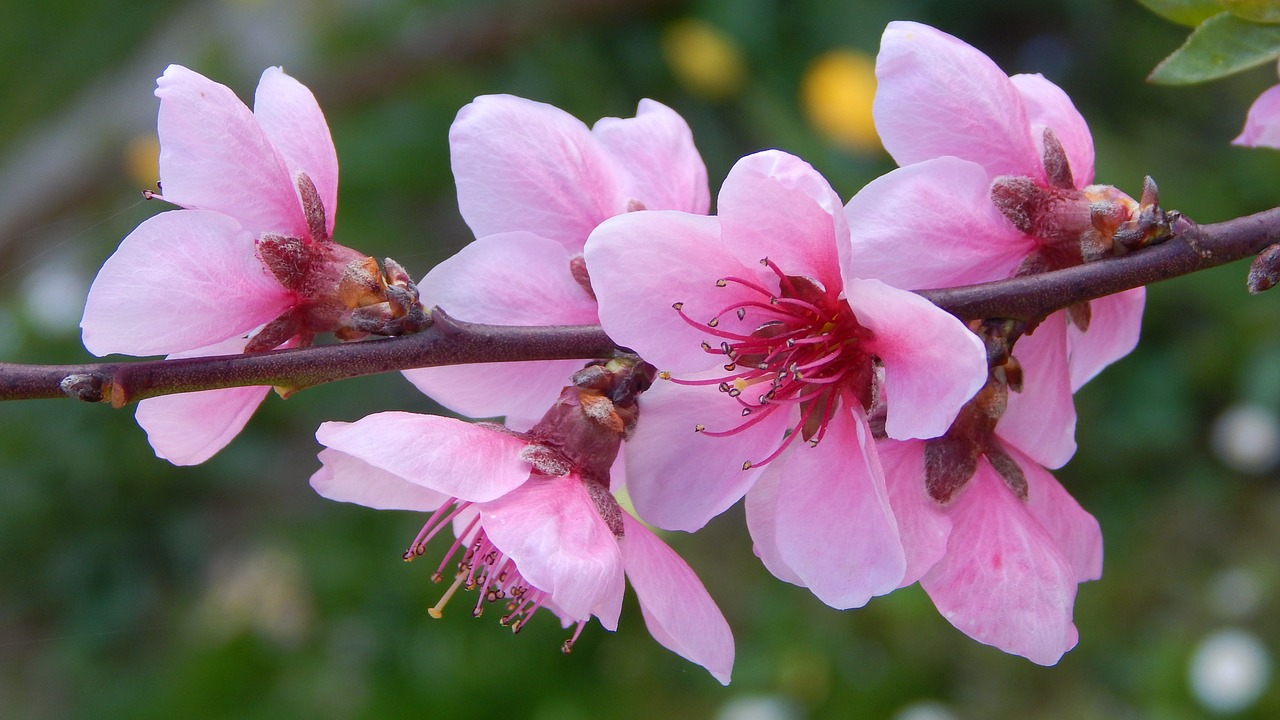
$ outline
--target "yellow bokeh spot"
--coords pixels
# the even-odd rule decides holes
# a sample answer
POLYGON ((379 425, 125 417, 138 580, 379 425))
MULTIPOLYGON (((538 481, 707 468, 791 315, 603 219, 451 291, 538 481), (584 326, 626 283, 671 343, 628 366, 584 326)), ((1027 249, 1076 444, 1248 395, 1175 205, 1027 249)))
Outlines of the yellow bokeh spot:
POLYGON ((673 74, 689 93, 714 102, 732 97, 741 89, 747 74, 746 62, 742 50, 732 38, 711 24, 695 18, 686 18, 670 24, 662 33, 661 46, 663 58, 673 74))
POLYGON ((154 134, 138 135, 128 142, 123 151, 123 164, 128 177, 141 188, 149 189, 156 188, 159 176, 158 159, 160 150, 158 140, 154 134))
POLYGON ((864 53, 850 49, 835 49, 818 56, 807 68, 801 82, 801 101, 807 118, 819 133, 841 147, 861 151, 871 151, 879 148, 880 144, 872 114, 872 106, 876 89, 874 60, 864 53))

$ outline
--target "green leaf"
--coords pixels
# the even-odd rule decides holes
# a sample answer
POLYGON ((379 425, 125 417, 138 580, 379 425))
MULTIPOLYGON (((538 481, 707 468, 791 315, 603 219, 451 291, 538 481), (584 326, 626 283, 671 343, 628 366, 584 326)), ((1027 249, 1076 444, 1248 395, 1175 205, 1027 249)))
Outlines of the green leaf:
POLYGON ((1150 82, 1162 84, 1189 84, 1221 78, 1280 57, 1280 26, 1255 24, 1240 19, 1226 11, 1204 22, 1192 32, 1183 46, 1157 65, 1148 78, 1150 82))
POLYGON ((1194 27, 1223 10, 1223 4, 1225 0, 1137 0, 1143 5, 1152 11, 1170 21, 1188 26, 1194 27))
POLYGON ((1280 23, 1280 0, 1221 0, 1222 5, 1231 13, 1240 18, 1251 22, 1273 24, 1280 23))

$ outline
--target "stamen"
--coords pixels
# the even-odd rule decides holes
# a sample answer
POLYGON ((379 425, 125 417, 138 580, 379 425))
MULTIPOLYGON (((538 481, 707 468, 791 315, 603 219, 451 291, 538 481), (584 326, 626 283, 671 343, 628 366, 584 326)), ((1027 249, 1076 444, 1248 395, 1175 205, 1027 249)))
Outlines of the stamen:
POLYGON ((724 287, 731 282, 748 288, 756 291, 772 299, 775 297, 774 293, 763 286, 748 280, 734 276, 728 276, 715 282, 717 287, 724 287))
POLYGON ((473 530, 479 522, 479 515, 477 515, 457 537, 443 556, 441 563, 432 577, 433 582, 439 582, 443 577, 444 570, 450 560, 462 545, 463 539, 471 535, 473 530))
POLYGON ((760 263, 767 267, 777 275, 780 279, 780 284, 789 296, 794 296, 798 294, 794 285, 788 276, 774 263, 768 257, 761 259, 760 263))
POLYGON ((404 559, 407 563, 424 553, 426 544, 444 527, 466 507, 471 506, 470 502, 459 503, 455 498, 440 506, 427 520, 404 555, 404 559))
POLYGON ((823 313, 822 309, 810 303, 798 298, 790 297, 780 297, 776 299, 776 304, 790 305, 808 310, 816 316, 822 317, 823 313))
POLYGON ((566 640, 562 645, 562 652, 567 655, 571 652, 573 646, 579 637, 584 627, 585 623, 583 622, 578 622, 572 637, 566 640))
POLYGON ((430 616, 435 619, 440 619, 443 613, 443 609, 453 595, 463 583, 466 578, 466 573, 457 573, 453 582, 438 602, 427 611, 430 616))

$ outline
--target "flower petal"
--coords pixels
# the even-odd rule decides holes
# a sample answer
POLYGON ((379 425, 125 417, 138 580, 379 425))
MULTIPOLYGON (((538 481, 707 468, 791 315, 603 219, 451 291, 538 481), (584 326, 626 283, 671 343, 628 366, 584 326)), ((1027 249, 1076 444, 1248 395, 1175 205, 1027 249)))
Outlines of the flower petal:
POLYGON ((883 440, 875 443, 884 473, 889 502, 894 514, 906 559, 907 568, 900 586, 906 586, 916 582, 944 556, 952 524, 950 518, 929 495, 925 486, 924 461, 924 442, 883 440))
POLYGON ((843 214, 841 200, 823 177, 806 162, 785 152, 769 150, 744 157, 737 162, 726 177, 718 198, 718 210, 724 247, 746 267, 752 267, 766 257, 774 262, 787 274, 813 278, 831 287, 843 276, 839 270, 850 254, 848 226, 843 214))
POLYGON ((671 548, 628 513, 623 513, 624 534, 618 543, 621 550, 626 574, 637 595, 646 625, 656 641, 681 656, 704 667, 722 684, 729 685, 734 656, 734 642, 731 630, 719 609, 694 572, 671 548))
POLYGON ((420 391, 453 412, 471 418, 504 418, 503 424, 513 430, 523 431, 533 427, 556 401, 562 389, 569 384, 573 374, 582 369, 586 360, 557 360, 490 363, 433 367, 402 371, 403 375, 420 391))
POLYGON ((772 452, 782 441, 785 430, 795 418, 787 409, 772 412, 755 424, 727 437, 710 437, 694 430, 699 423, 712 431, 727 431, 745 424, 740 405, 712 386, 687 387, 660 380, 641 399, 641 418, 634 435, 625 444, 628 490, 639 516, 658 527, 670 530, 695 531, 739 500, 759 475, 761 468, 742 469, 744 461, 759 461, 772 452))
POLYGON ((694 145, 691 131, 685 121, 671 108, 652 100, 640 100, 635 118, 603 118, 594 125, 592 132, 616 159, 629 177, 628 194, 649 210, 676 210, 704 215, 709 211, 710 199, 706 168, 694 145))
POLYGON ((625 212, 624 175, 618 164, 583 123, 554 106, 505 95, 481 96, 460 111, 450 131, 452 164, 462 216, 477 237, 518 230, 529 231, 561 243, 572 252, 580 252, 589 232, 604 219, 625 212))
POLYGON ((135 415, 137 422, 147 433, 148 440, 158 456, 180 466, 199 464, 207 460, 228 444, 242 430, 271 388, 263 386, 254 386, 200 391, 149 398, 139 402, 135 415))
POLYGON ((985 384, 987 377, 986 351, 981 340, 956 318, 916 294, 895 288, 876 280, 851 279, 846 286, 847 299, 859 322, 874 334, 866 348, 884 363, 884 385, 887 402, 886 433, 892 439, 933 438, 946 432, 961 407, 985 384))
POLYGON ((1249 147, 1261 147, 1280 148, 1280 85, 1276 85, 1263 92, 1250 107, 1242 133, 1232 141, 1232 144, 1249 147))
POLYGON ((744 507, 753 543, 753 552, 777 579, 802 587, 807 587, 804 579, 784 560, 779 545, 776 508, 780 494, 784 491, 787 479, 778 473, 762 473, 746 493, 744 507))
POLYGON ((1009 448, 1009 452, 1022 469, 1028 483, 1028 499, 1026 508, 1053 539, 1059 551, 1072 568, 1078 583, 1101 578, 1103 561, 1103 539, 1098 521, 1080 506, 1052 475, 1015 448, 1009 448))
POLYGON ((187 208, 214 210, 235 218, 256 235, 268 231, 305 238, 306 225, 292 179, 284 160, 247 107, 228 88, 186 68, 171 64, 157 82, 156 96, 161 100, 157 126, 161 148, 159 160, 162 189, 166 200, 187 208))
POLYGON ((564 325, 597 324, 595 303, 570 272, 571 253, 555 241, 527 232, 511 232, 483 237, 469 244, 431 270, 420 284, 424 306, 441 306, 451 317, 471 322, 511 325, 564 325))
MULTIPOLYGON (((582 325, 598 323, 595 302, 570 274, 570 255, 561 244, 524 231, 490 236, 474 241, 430 271, 421 284, 424 306, 439 306, 458 320, 505 325, 582 325)), ((404 376, 423 392, 452 411, 471 417, 507 417, 509 427, 520 430, 533 426, 551 405, 574 373, 584 365, 582 360, 566 360, 449 366, 404 371, 404 376)))
POLYGON ((578 476, 570 475, 562 477, 534 476, 518 488, 494 500, 480 504, 481 521, 488 538, 515 562, 522 576, 536 587, 551 595, 557 606, 575 619, 583 620, 594 614, 607 630, 616 631, 625 585, 622 555, 614 536, 600 516, 578 476))
POLYGON ((148 219, 127 236, 99 272, 90 289, 81 325, 85 347, 99 356, 114 353, 149 355, 178 352, 209 345, 247 332, 277 317, 292 304, 292 296, 267 272, 255 255, 253 239, 232 217, 208 211, 185 210, 165 212, 148 219))
MULTIPOLYGON (((249 386, 201 391, 148 398, 139 402, 134 418, 148 434, 148 440, 159 457, 177 465, 193 465, 203 463, 231 442, 241 431, 270 390, 268 386, 249 386)), ((244 337, 233 337, 216 344, 169 355, 168 359, 242 354, 247 341, 244 337)), ((283 347, 292 347, 295 343, 291 340, 283 347)))
POLYGON ((298 172, 305 172, 315 185, 325 210, 327 231, 332 237, 336 214, 338 179, 338 166, 336 152, 327 123, 315 98, 309 89, 277 67, 272 67, 263 72, 256 92, 253 113, 266 135, 282 156, 288 169, 290 180, 296 178, 298 172))
MULTIPOLYGON (((728 308, 744 302, 761 300, 760 294, 734 282, 717 288, 717 280, 731 275, 758 282, 767 282, 758 263, 746 269, 721 244, 718 218, 665 211, 632 212, 606 221, 591 235, 584 254, 598 301, 601 326, 616 342, 632 349, 660 369, 682 374, 703 371, 723 365, 723 356, 705 352, 700 343, 719 346, 720 339, 702 324, 720 316, 728 308), (681 311, 672 308, 678 301, 681 311)), ((731 312, 722 322, 720 331, 753 330, 760 324, 749 314, 740 321, 731 312)))
POLYGON ((413 483, 464 501, 485 502, 499 497, 524 483, 529 478, 530 464, 520 458, 520 452, 527 443, 522 439, 488 427, 450 418, 401 412, 383 412, 368 416, 353 423, 325 422, 315 434, 321 444, 352 456, 413 483))
POLYGON ((747 520, 753 536, 771 525, 780 558, 822 602, 839 609, 861 607, 873 596, 884 594, 900 586, 907 564, 869 428, 858 410, 858 417, 842 409, 828 424, 825 435, 817 447, 798 441, 765 468, 764 476, 778 475, 780 479, 773 509, 749 503, 747 520), (757 528, 758 511, 777 514, 772 523, 757 528))
POLYGON ((1075 452, 1074 432, 1076 420, 1067 356, 1065 312, 1060 311, 1052 314, 1029 335, 1022 336, 1015 345, 1013 355, 1022 367, 1024 389, 1021 393, 1009 391, 1007 409, 996 427, 999 436, 1047 468, 1057 468, 1066 463, 1075 452))
POLYGON ((1043 132, 1046 127, 1052 129, 1066 152, 1076 188, 1081 189, 1092 183, 1094 178, 1094 147, 1087 123, 1064 91, 1059 87, 1039 74, 1018 74, 1009 78, 1020 94, 1029 119, 1032 137, 1043 158, 1043 132))
POLYGON ((1028 118, 1019 93, 1004 72, 984 54, 955 37, 920 23, 897 21, 886 26, 876 64, 877 91, 873 109, 876 126, 886 151, 902 166, 949 155, 981 164, 991 176, 1012 174, 1044 179, 1040 156, 1030 135, 1028 118))
POLYGON ((1077 391, 1105 367, 1128 354, 1136 347, 1141 330, 1141 324, 1145 302, 1145 288, 1141 287, 1089 301, 1091 316, 1088 331, 1082 333, 1074 324, 1067 324, 1067 338, 1072 392, 1077 391))
POLYGON ((991 180, 983 166, 953 157, 942 157, 897 169, 865 185, 846 205, 846 213, 853 238, 852 258, 846 277, 875 278, 893 286, 911 290, 951 287, 1011 277, 1026 255, 1037 247, 1037 242, 1012 226, 989 199, 991 180))
POLYGON ((947 554, 920 582, 942 615, 955 627, 977 641, 1026 658, 1040 665, 1053 665, 1076 644, 1078 636, 1071 619, 1077 583, 1074 574, 1054 542, 984 459, 972 479, 947 508, 953 523, 947 554))
POLYGON ((450 499, 446 495, 407 481, 399 476, 377 468, 355 457, 332 449, 326 448, 317 454, 323 466, 311 476, 310 485, 321 496, 334 501, 354 503, 375 509, 410 510, 425 512, 434 511, 450 499))

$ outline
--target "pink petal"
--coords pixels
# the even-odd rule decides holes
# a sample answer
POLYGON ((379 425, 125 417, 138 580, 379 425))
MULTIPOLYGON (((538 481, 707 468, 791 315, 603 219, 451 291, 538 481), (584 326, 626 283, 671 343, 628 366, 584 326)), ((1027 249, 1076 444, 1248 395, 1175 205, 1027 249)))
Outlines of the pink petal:
POLYGON ((992 176, 1011 174, 1044 179, 1040 156, 1030 135, 1028 118, 1019 93, 1005 74, 983 53, 950 35, 916 22, 890 22, 884 33, 876 65, 878 84, 873 113, 884 148, 903 166, 948 155, 979 163, 992 176))
POLYGON ((625 211, 624 174, 616 161, 582 122, 553 106, 505 95, 481 96, 461 110, 450 131, 452 163, 462 215, 477 237, 518 230, 529 231, 561 243, 572 252, 580 252, 589 232, 604 219, 625 211))
POLYGON ((311 476, 310 485, 321 496, 331 500, 354 503, 375 509, 410 510, 425 512, 434 511, 450 499, 446 495, 409 482, 398 476, 375 467, 359 459, 332 449, 324 449, 317 455, 323 466, 311 476))
POLYGON ((270 387, 238 387, 154 397, 140 401, 134 417, 147 434, 148 440, 158 456, 176 465, 194 465, 206 461, 229 443, 241 431, 269 391, 270 387))
POLYGON ((676 210, 704 215, 709 211, 710 199, 706 168, 694 145, 691 131, 685 121, 674 111, 661 103, 645 99, 640 101, 635 118, 603 118, 594 125, 592 132, 616 159, 630 177, 629 194, 649 210, 676 210))
POLYGON ((464 321, 508 325, 580 325, 598 323, 595 303, 583 287, 575 281, 570 271, 571 254, 558 243, 528 232, 513 232, 484 237, 473 242, 431 270, 421 283, 422 300, 427 307, 440 306, 453 317, 464 321))
POLYGON ((420 391, 453 412, 471 418, 504 418, 504 424, 513 430, 524 431, 534 426, 559 397, 561 389, 570 384, 571 377, 587 363, 583 359, 549 361, 506 362, 434 367, 403 371, 403 375, 420 391))
MULTIPOLYGON (((497 234, 476 240, 429 272, 420 285, 425 306, 439 306, 458 320, 505 325, 581 325, 598 323, 595 302, 573 278, 569 271, 570 255, 561 244, 526 232, 497 234)), ((583 367, 584 360, 569 360, 450 366, 404 371, 404 375, 420 390, 454 412, 473 417, 507 416, 509 426, 521 430, 532 426, 554 402, 572 374, 583 367)))
POLYGON ((610 485, 609 489, 616 494, 624 491, 627 486, 625 469, 626 463, 624 452, 619 452, 610 468, 610 485))
POLYGON ((916 582, 944 556, 952 523, 939 504, 929 496, 925 486, 924 463, 924 443, 919 441, 904 441, 882 440, 875 443, 884 473, 889 502, 894 514, 906 559, 906 570, 900 586, 906 586, 916 582))
POLYGON ((634 435, 625 444, 628 490, 639 516, 661 529, 695 531, 739 500, 759 475, 761 468, 742 469, 744 461, 760 461, 780 445, 785 430, 796 419, 790 410, 775 411, 756 424, 727 437, 710 437, 694 430, 700 423, 711 431, 729 431, 744 424, 740 406, 713 386, 687 387, 660 380, 641 398, 641 417, 634 435))
POLYGON ((1080 506, 1053 476, 1028 457, 1013 448, 1007 449, 1023 470, 1028 483, 1028 499, 1026 508, 1053 539, 1059 551, 1075 573, 1075 581, 1080 582, 1099 579, 1102 573, 1103 549, 1101 530, 1097 520, 1080 506))
POLYGON ((771 508, 749 502, 747 520, 754 540, 759 532, 773 529, 779 558, 822 602, 839 609, 861 607, 873 596, 884 594, 900 586, 906 567, 906 560, 870 432, 859 409, 857 417, 848 412, 838 412, 828 425, 825 435, 817 447, 798 441, 765 468, 764 476, 778 475, 779 488, 771 508), (757 527, 758 512, 776 514, 772 522, 757 527))
POLYGON ((1232 144, 1249 147, 1261 147, 1280 148, 1280 85, 1276 85, 1263 92, 1250 107, 1242 133, 1232 141, 1232 144))
POLYGON ((526 580, 551 595, 556 605, 573 618, 583 620, 593 614, 608 631, 616 630, 625 587, 623 561, 617 540, 602 519, 577 475, 551 478, 536 476, 506 495, 480 505, 482 524, 490 540, 513 560, 526 580))
POLYGON ((942 615, 959 630, 978 641, 1027 658, 1040 665, 1054 665, 1077 641, 1077 634, 1071 618, 1077 586, 1073 571, 1058 551, 1056 544, 1004 483, 984 459, 970 482, 952 502, 948 510, 953 522, 948 553, 920 582, 942 615))
POLYGON ((256 91, 253 113, 266 135, 282 156, 288 169, 290 178, 295 178, 298 172, 305 172, 315 185, 325 209, 327 230, 332 237, 336 213, 338 178, 338 166, 336 153, 327 123, 319 106, 310 90, 276 66, 264 71, 256 91))
POLYGON ((1075 452, 1074 432, 1076 420, 1067 358, 1065 313, 1061 311, 1052 314, 1029 335, 1025 335, 1017 341, 1012 354, 1022 366, 1024 390, 1020 393, 1009 391, 1007 408, 997 426, 997 434, 1011 445, 1024 452, 1046 467, 1057 468, 1066 463, 1075 452))
POLYGON ((1088 331, 1083 333, 1072 324, 1068 324, 1067 337, 1072 391, 1077 391, 1106 366, 1125 356, 1135 348, 1139 338, 1145 299, 1145 288, 1141 287, 1090 301, 1091 317, 1088 331))
POLYGON ((778 516, 776 510, 780 495, 786 490, 787 479, 778 473, 762 473, 745 495, 744 510, 749 523, 753 544, 753 552, 762 562, 768 571, 780 580, 802 587, 806 587, 805 581, 785 560, 780 549, 777 527, 778 516))
POLYGON ((850 279, 846 286, 847 299, 860 324, 872 331, 874 337, 867 342, 867 350, 880 358, 884 365, 884 386, 888 404, 886 432, 892 439, 933 438, 946 432, 961 407, 985 384, 987 377, 986 351, 981 340, 957 319, 918 295, 891 287, 877 280, 850 279))
POLYGON ((847 203, 846 212, 853 239, 852 259, 846 277, 876 278, 893 286, 911 290, 951 287, 1011 277, 1026 255, 1037 247, 1037 241, 1013 228, 989 199, 990 177, 982 166, 952 157, 943 157, 897 169, 865 186, 847 203))
POLYGON ((235 218, 256 235, 270 231, 304 238, 306 225, 286 162, 247 107, 226 87, 183 67, 171 64, 157 82, 156 96, 161 99, 158 126, 161 149, 159 160, 163 198, 184 207, 217 211, 235 218))
POLYGON ((676 553, 628 513, 623 513, 625 535, 617 543, 621 550, 626 574, 637 595, 646 625, 654 639, 677 654, 704 667, 724 685, 729 685, 734 656, 734 642, 731 630, 719 609, 694 572, 676 553))
POLYGON ((189 210, 164 212, 147 220, 125 238, 115 253, 104 264, 90 289, 81 325, 85 347, 97 355, 113 353, 148 355, 177 352, 197 348, 243 334, 277 317, 292 304, 292 296, 267 272, 255 255, 253 238, 229 217, 215 212, 189 210))
MULTIPOLYGON (((269 391, 267 385, 209 390, 148 398, 139 402, 134 418, 148 434, 148 440, 158 456, 176 465, 193 465, 201 463, 213 456, 238 435, 269 391)), ((242 354, 247 341, 244 337, 233 337, 215 344, 170 355, 168 359, 242 354)), ((292 340, 283 347, 294 346, 292 340)))
POLYGON ((1020 94, 1029 119, 1032 137, 1039 151, 1043 157, 1043 132, 1046 127, 1051 129, 1063 146, 1068 158, 1075 186, 1080 189, 1092 183, 1094 176, 1094 149, 1088 125, 1065 92, 1059 87, 1039 74, 1020 74, 1009 77, 1020 94))
POLYGON ((368 416, 354 423, 326 422, 317 430, 316 436, 321 444, 347 454, 418 485, 464 501, 485 502, 497 498, 519 486, 529 477, 530 464, 519 456, 526 443, 522 439, 487 427, 449 418, 403 412, 383 412, 368 416))
MULTIPOLYGON (((632 212, 606 221, 591 236, 584 253, 599 305, 600 324, 613 340, 632 349, 660 369, 680 373, 700 372, 723 365, 723 356, 707 353, 700 345, 705 341, 718 348, 721 340, 702 324, 723 314, 726 309, 748 300, 761 300, 760 294, 733 282, 717 288, 716 281, 727 276, 743 277, 754 282, 768 283, 767 270, 753 261, 753 266, 745 269, 721 244, 718 218, 663 211, 632 212), (687 321, 672 307, 679 301, 687 321)), ((750 312, 740 321, 730 312, 721 319, 720 331, 753 331, 760 323, 750 312)))
POLYGON ((718 210, 725 247, 746 267, 752 267, 766 257, 776 263, 786 274, 813 278, 828 285, 839 281, 841 263, 847 262, 849 253, 849 232, 841 201, 824 178, 803 160, 781 151, 769 150, 744 157, 733 166, 724 182, 718 198, 718 210))

